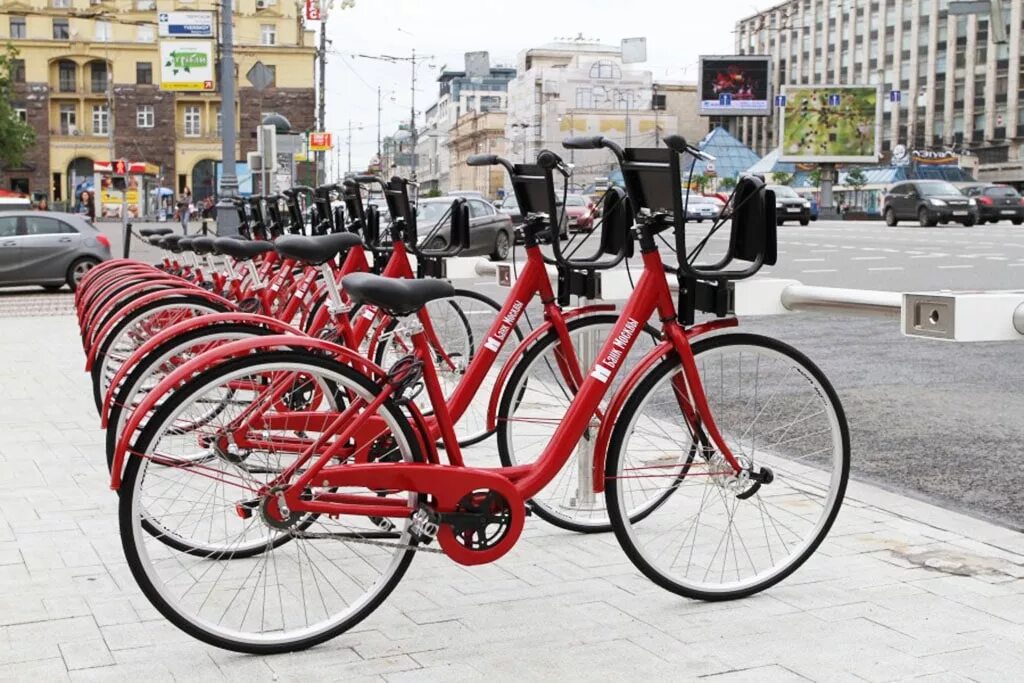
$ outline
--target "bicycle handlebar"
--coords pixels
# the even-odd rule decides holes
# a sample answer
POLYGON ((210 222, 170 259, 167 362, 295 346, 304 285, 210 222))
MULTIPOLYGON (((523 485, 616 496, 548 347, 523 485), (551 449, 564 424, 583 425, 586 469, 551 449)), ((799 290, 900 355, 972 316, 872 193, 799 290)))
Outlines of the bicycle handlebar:
POLYGON ((715 157, 704 152, 690 144, 681 135, 671 135, 662 139, 667 147, 681 154, 686 153, 704 161, 715 161, 715 157))

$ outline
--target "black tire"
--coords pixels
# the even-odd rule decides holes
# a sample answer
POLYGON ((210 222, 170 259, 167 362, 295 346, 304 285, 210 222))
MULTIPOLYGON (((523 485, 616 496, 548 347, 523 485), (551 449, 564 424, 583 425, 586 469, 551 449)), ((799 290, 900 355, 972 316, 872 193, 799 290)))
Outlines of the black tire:
POLYGON ((890 207, 885 209, 884 215, 884 219, 887 226, 892 227, 897 226, 898 222, 894 210, 890 207))
POLYGON ((1020 226, 1020 225, 1024 224, 1024 219, 1011 219, 1011 223, 1016 226, 1020 226))
POLYGON ((799 222, 801 226, 808 226, 810 221, 809 219, 800 219, 800 221, 799 222))
MULTIPOLYGON (((650 371, 631 394, 617 419, 608 450, 606 465, 606 501, 617 539, 629 558, 647 577, 666 590, 689 598, 713 601, 730 600, 745 597, 770 587, 787 577, 810 557, 828 533, 840 509, 849 476, 850 454, 850 440, 848 427, 843 409, 833 388, 819 368, 803 354, 783 342, 762 336, 743 333, 728 333, 698 340, 692 347, 699 364, 700 354, 730 345, 757 346, 789 358, 807 374, 800 381, 812 378, 817 386, 807 380, 809 388, 830 405, 839 427, 842 461, 838 470, 839 479, 831 506, 802 552, 778 571, 741 589, 720 591, 704 591, 685 586, 665 575, 651 564, 637 546, 621 510, 618 493, 622 481, 617 474, 626 441, 632 434, 636 417, 643 414, 648 394, 657 388, 664 378, 679 371, 680 361, 677 355, 671 355, 650 371)), ((670 489, 675 492, 689 471, 694 456, 693 450, 670 489)), ((710 474, 705 469, 697 479, 710 480, 710 474)))
POLYGON ((975 221, 973 218, 969 218, 961 223, 965 227, 972 227, 975 225, 975 221))
MULTIPOLYGON (((502 389, 497 412, 497 441, 499 457, 504 468, 526 463, 517 461, 509 446, 512 439, 510 432, 512 422, 509 418, 520 404, 528 390, 530 378, 525 376, 534 366, 535 362, 560 340, 553 330, 533 343, 519 359, 502 389)), ((538 517, 560 528, 579 533, 601 533, 611 530, 611 523, 606 521, 583 523, 576 521, 566 514, 558 514, 536 499, 526 503, 538 517)), ((591 325, 612 328, 619 318, 615 313, 602 313, 569 320, 566 324, 571 334, 591 325)), ((612 396, 619 382, 629 370, 627 365, 616 378, 616 383, 608 389, 608 395, 612 396)), ((644 327, 643 333, 653 339, 659 338, 658 331, 649 324, 644 327)), ((572 460, 563 465, 563 470, 574 466, 572 460)))
POLYGON ((929 218, 928 213, 926 208, 923 207, 919 209, 918 213, 919 227, 934 227, 937 223, 937 219, 929 218))
POLYGON ((777 219, 777 226, 783 226, 784 224, 784 220, 780 219, 777 219))
MULTIPOLYGON (((153 606, 174 625, 197 640, 225 649, 253 654, 274 654, 302 650, 326 641, 351 628, 367 617, 386 599, 403 577, 415 553, 412 549, 406 550, 393 574, 375 596, 350 617, 326 631, 295 641, 279 644, 246 643, 225 639, 204 631, 170 605, 150 579, 143 565, 138 549, 134 543, 133 493, 144 458, 134 456, 126 463, 119 502, 119 521, 123 551, 129 567, 139 587, 153 606)), ((345 376, 371 393, 377 393, 378 387, 354 370, 326 358, 302 351, 277 351, 260 353, 230 361, 194 377, 170 396, 147 424, 136 443, 139 452, 146 453, 163 423, 194 391, 200 391, 212 381, 243 368, 248 364, 259 365, 267 363, 296 361, 320 367, 345 376)), ((410 446, 418 442, 409 421, 389 399, 380 407, 393 417, 410 446)), ((412 454, 415 462, 423 462, 423 454, 415 449, 412 454)), ((289 539, 287 535, 273 544, 274 549, 289 539)), ((415 539, 410 539, 410 545, 415 545, 415 539)))
POLYGON ((72 262, 68 269, 66 277, 66 282, 73 293, 76 290, 80 281, 85 274, 100 262, 99 260, 91 257, 81 257, 72 262))
POLYGON ((444 250, 447 246, 447 242, 441 236, 437 236, 432 238, 427 246, 427 249, 432 250, 444 250))
POLYGON ((102 408, 103 393, 102 386, 102 371, 105 359, 110 350, 110 346, 124 330, 133 324, 141 317, 154 310, 166 306, 170 303, 183 304, 206 307, 212 312, 227 312, 227 308, 220 304, 198 296, 182 295, 160 300, 152 301, 136 309, 119 321, 110 331, 104 339, 99 340, 100 346, 95 356, 90 373, 93 386, 94 400, 98 414, 102 408))
POLYGON ((59 285, 42 285, 43 289, 48 292, 59 292, 66 285, 61 284, 59 285))
POLYGON ((112 469, 114 454, 119 437, 118 428, 122 416, 135 386, 152 368, 154 364, 159 363, 168 352, 185 344, 213 335, 237 335, 239 339, 248 336, 261 336, 273 334, 268 328, 250 324, 227 323, 214 326, 205 326, 191 331, 169 340, 156 348, 133 368, 127 375, 116 393, 107 417, 106 444, 106 452, 108 471, 112 469))
POLYGON ((511 248, 511 243, 510 238, 507 232, 503 230, 499 230, 495 237, 495 241, 493 250, 489 257, 491 261, 502 261, 506 260, 511 248))

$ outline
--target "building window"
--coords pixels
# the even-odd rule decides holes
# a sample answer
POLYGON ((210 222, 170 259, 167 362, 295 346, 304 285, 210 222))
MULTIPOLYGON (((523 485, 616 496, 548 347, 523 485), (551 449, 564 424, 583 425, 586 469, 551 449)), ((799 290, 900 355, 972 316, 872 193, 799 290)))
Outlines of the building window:
POLYGON ((105 136, 109 134, 109 107, 105 104, 92 106, 92 135, 105 136))
POLYGON ((189 137, 199 137, 201 134, 201 120, 200 107, 197 105, 187 105, 184 111, 184 136, 189 137))
POLYGON ((60 135, 74 135, 78 133, 77 126, 77 116, 76 105, 72 104, 62 104, 60 107, 60 135))
POLYGON ((52 21, 52 27, 53 39, 58 40, 68 40, 70 36, 69 27, 69 22, 67 18, 54 18, 52 21))
POLYGON ((27 123, 27 109, 23 108, 15 108, 14 111, 16 118, 23 123, 27 123))
POLYGON ((216 114, 216 135, 218 138, 222 137, 222 113, 219 109, 216 114))
POLYGON ((578 88, 576 91, 576 108, 592 108, 593 104, 592 92, 592 88, 578 88))
POLYGON ((276 45, 276 25, 272 24, 261 24, 261 45, 276 45))
POLYGON ((58 88, 61 93, 71 93, 76 91, 77 66, 74 62, 68 61, 60 61, 58 67, 58 88))
POLYGON ((27 37, 26 30, 26 19, 22 16, 14 16, 10 18, 10 38, 15 39, 23 39, 27 37))
POLYGON ((150 85, 153 83, 152 76, 152 66, 151 62, 136 62, 136 84, 141 85, 150 85))
POLYGON ((667 107, 667 96, 663 94, 654 94, 652 98, 652 110, 665 111, 667 107))
POLYGON ((137 107, 136 124, 138 128, 154 128, 154 109, 153 105, 140 105, 137 107))
POLYGON ((140 25, 136 27, 136 42, 152 42, 155 40, 155 36, 153 27, 148 25, 140 25))
POLYGON ((594 63, 590 70, 590 78, 607 79, 617 79, 621 78, 621 72, 618 66, 612 62, 603 60, 594 63))
POLYGON ((107 64, 103 62, 93 62, 91 65, 91 91, 94 93, 102 93, 107 91, 108 79, 108 73, 107 64))
POLYGON ((136 10, 141 11, 151 11, 156 9, 156 0, 135 0, 135 6, 136 10))
POLYGON ((111 39, 112 24, 108 21, 97 20, 95 23, 95 40, 101 42, 109 42, 111 39))
POLYGON ((25 62, 23 59, 13 59, 10 65, 10 72, 11 78, 14 83, 25 83, 26 79, 25 62))
POLYGON ((494 111, 502 109, 501 98, 500 96, 480 96, 480 111, 485 112, 494 111))

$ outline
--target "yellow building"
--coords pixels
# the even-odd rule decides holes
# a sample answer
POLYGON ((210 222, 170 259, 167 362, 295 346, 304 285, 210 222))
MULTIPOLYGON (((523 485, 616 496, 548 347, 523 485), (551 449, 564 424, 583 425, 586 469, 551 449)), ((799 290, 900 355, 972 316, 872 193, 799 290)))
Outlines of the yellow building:
POLYGON ((448 142, 450 153, 450 190, 475 190, 481 192, 486 198, 495 199, 498 191, 506 184, 506 176, 504 168, 500 166, 467 166, 466 159, 475 154, 493 154, 508 157, 507 139, 505 135, 506 115, 505 111, 489 111, 480 113, 472 111, 458 118, 455 124, 449 131, 448 142))
MULTIPOLYGON (((16 110, 36 131, 37 142, 20 168, 5 168, 0 174, 4 189, 18 189, 66 203, 82 181, 92 177, 92 163, 122 158, 159 166, 159 184, 178 192, 188 185, 198 201, 214 192, 216 162, 221 156, 217 41, 220 3, 213 0, 4 0, 0 5, 0 42, 10 42, 20 53, 13 73, 16 110)), ((238 160, 255 148, 254 132, 264 113, 283 113, 297 130, 313 129, 315 106, 313 33, 304 27, 300 4, 290 0, 235 0, 234 23, 237 90, 238 160), (257 60, 270 68, 275 78, 269 87, 259 93, 245 78, 257 60)))

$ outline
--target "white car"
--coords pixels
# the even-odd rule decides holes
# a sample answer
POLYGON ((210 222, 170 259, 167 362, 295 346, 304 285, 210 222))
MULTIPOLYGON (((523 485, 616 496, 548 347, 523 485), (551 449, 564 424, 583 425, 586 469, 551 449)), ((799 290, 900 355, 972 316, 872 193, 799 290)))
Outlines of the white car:
POLYGON ((714 197, 690 194, 683 196, 683 202, 686 212, 686 219, 695 221, 699 223, 706 219, 714 221, 721 215, 724 205, 721 201, 714 197))

